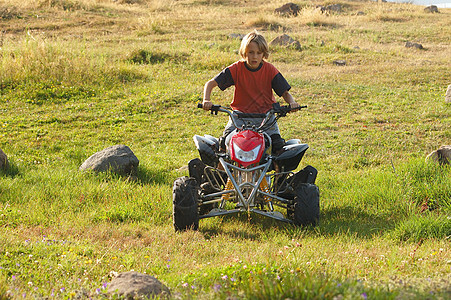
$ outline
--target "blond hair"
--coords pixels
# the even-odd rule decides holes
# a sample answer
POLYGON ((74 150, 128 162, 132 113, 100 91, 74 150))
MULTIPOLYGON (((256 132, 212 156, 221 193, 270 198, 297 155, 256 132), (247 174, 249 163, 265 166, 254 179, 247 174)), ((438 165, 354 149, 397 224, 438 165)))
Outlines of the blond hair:
POLYGON ((256 30, 254 30, 246 35, 242 40, 241 45, 239 51, 240 56, 244 59, 246 58, 246 54, 250 43, 252 42, 256 42, 260 51, 263 52, 263 58, 266 59, 269 57, 269 47, 267 43, 265 38, 256 30))

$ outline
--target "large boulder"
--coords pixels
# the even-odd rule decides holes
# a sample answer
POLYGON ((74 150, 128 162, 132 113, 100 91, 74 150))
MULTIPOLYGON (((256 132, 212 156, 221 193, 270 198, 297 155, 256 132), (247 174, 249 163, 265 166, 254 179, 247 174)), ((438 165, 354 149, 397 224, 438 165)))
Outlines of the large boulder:
POLYGON ((439 148, 439 149, 432 152, 426 157, 426 160, 437 162, 441 165, 450 164, 451 164, 451 145, 444 145, 439 148))
POLYGON ((284 34, 275 38, 270 42, 270 46, 276 46, 274 45, 288 47, 293 48, 297 50, 301 50, 302 48, 300 43, 292 38, 286 34, 284 34))
POLYGON ((128 146, 122 145, 116 145, 107 148, 94 154, 90 157, 80 166, 79 170, 90 170, 99 172, 103 172, 108 171, 123 175, 131 175, 136 173, 139 162, 138 158, 134 154, 128 146))
POLYGON ((155 297, 161 297, 159 298, 169 297, 170 293, 169 289, 153 276, 148 275, 140 273, 133 271, 121 273, 113 279, 108 285, 108 293, 113 295, 117 295, 126 299, 152 299, 155 297))
POLYGON ((0 169, 3 170, 7 170, 9 165, 7 156, 0 148, 0 169))

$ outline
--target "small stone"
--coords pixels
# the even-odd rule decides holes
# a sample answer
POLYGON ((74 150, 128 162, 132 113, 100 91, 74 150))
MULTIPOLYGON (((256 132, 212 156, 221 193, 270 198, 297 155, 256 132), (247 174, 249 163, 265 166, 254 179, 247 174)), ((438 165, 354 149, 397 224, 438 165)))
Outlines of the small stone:
POLYGON ((237 39, 241 40, 243 39, 245 35, 243 34, 235 33, 231 33, 233 34, 229 34, 228 37, 232 39, 237 39))
POLYGON ((346 61, 344 60, 334 60, 333 63, 334 64, 338 66, 344 66, 346 65, 346 61))
POLYGON ((418 43, 408 42, 406 42, 405 47, 408 48, 416 48, 421 50, 424 49, 422 45, 418 43))

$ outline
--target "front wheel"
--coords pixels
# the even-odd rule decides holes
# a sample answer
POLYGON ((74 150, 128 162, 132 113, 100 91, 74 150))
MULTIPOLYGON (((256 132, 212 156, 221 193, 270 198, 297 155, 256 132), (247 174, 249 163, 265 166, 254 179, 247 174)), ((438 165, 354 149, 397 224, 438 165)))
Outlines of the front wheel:
POLYGON ((190 229, 197 230, 199 224, 198 201, 198 194, 199 186, 197 182, 193 177, 181 177, 175 180, 173 187, 173 221, 174 227, 176 231, 182 231, 190 229))
POLYGON ((295 190, 293 213, 292 217, 295 224, 299 226, 306 226, 311 225, 315 226, 318 224, 320 215, 319 198, 319 190, 317 186, 313 184, 307 183, 302 183, 297 186, 295 190))

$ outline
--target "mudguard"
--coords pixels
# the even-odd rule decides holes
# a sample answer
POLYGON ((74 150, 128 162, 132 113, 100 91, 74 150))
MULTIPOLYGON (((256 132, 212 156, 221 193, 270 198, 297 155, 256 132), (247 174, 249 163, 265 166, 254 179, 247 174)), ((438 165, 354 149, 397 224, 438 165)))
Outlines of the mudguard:
POLYGON ((219 161, 215 151, 217 151, 219 144, 220 143, 217 143, 209 137, 204 137, 197 135, 196 134, 193 138, 195 145, 199 152, 202 161, 206 164, 213 167, 216 167, 219 161))
POLYGON ((285 145, 301 144, 301 141, 298 139, 289 139, 291 140, 287 140, 285 143, 285 145))
POLYGON ((215 146, 215 150, 218 151, 219 149, 219 140, 217 138, 207 134, 205 134, 204 137, 205 138, 213 142, 215 146))
POLYGON ((283 147, 283 152, 274 159, 274 163, 280 168, 284 171, 290 171, 296 169, 309 146, 306 144, 298 144, 293 142, 293 144, 288 144, 283 147))

